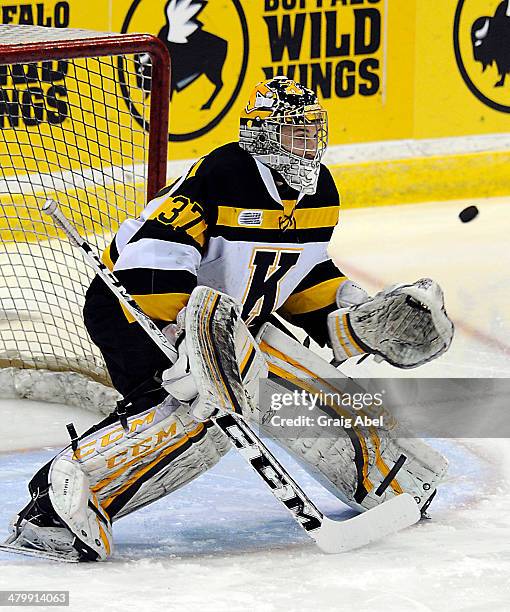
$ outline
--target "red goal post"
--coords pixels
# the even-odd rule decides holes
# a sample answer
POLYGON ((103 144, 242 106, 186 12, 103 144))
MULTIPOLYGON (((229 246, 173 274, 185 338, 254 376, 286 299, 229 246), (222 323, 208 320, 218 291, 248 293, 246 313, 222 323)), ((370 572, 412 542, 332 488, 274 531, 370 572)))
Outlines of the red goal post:
POLYGON ((170 77, 170 60, 165 44, 149 34, 119 34, 67 29, 7 25, 0 27, 0 252, 0 396, 34 394, 33 387, 48 370, 55 373, 53 386, 69 387, 68 379, 90 388, 91 380, 109 386, 110 382, 100 353, 90 340, 83 324, 81 312, 86 289, 93 275, 64 237, 39 210, 47 198, 56 199, 64 211, 97 251, 101 252, 124 219, 137 214, 166 182, 170 77))

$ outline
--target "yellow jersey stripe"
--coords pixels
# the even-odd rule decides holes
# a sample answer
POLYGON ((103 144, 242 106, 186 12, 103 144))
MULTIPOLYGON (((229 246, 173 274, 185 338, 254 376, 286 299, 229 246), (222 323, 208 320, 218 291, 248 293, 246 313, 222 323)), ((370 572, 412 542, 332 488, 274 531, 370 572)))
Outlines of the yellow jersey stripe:
POLYGON ((111 248, 111 242, 104 250, 101 259, 102 261, 111 272, 114 268, 114 264, 111 258, 110 250, 111 248))
POLYGON ((297 200, 282 200, 283 205, 284 209, 284 214, 289 217, 294 210, 296 206, 297 202, 297 200))
MULTIPOLYGON (((312 229, 317 228, 332 227, 336 225, 338 220, 339 210, 338 206, 330 206, 330 207, 303 209, 295 209, 293 216, 296 222, 296 229, 312 229)), ((246 211, 246 208, 236 207, 218 206, 218 214, 217 225, 231 227, 245 227, 245 224, 240 224, 238 220, 241 212, 246 211)), ((279 229, 282 217, 286 214, 285 210, 253 210, 261 215, 260 224, 256 225, 249 225, 253 229, 279 229)), ((292 210, 290 208, 288 215, 292 210)))
MULTIPOLYGON (((156 320, 169 321, 175 321, 178 313, 188 302, 190 294, 186 293, 164 293, 166 294, 133 295, 132 297, 148 317, 156 320)), ((126 317, 131 324, 135 319, 121 302, 122 308, 126 317)))
POLYGON ((206 157, 203 157, 200 159, 193 165, 186 178, 188 179, 189 178, 194 177, 196 173, 201 165, 205 158, 206 157))
POLYGON ((316 285, 294 294, 287 299, 283 307, 284 311, 295 315, 308 313, 328 306, 335 303, 337 290, 340 285, 348 279, 345 277, 338 277, 321 282, 316 285))

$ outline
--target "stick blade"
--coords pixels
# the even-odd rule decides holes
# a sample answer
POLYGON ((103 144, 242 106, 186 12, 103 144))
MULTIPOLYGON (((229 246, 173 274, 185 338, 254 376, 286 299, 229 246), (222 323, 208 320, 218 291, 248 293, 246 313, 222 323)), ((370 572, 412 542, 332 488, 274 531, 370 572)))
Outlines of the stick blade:
POLYGON ((407 493, 403 493, 355 517, 342 521, 336 521, 325 517, 319 530, 309 533, 323 552, 335 554, 359 548, 364 546, 414 524, 420 520, 421 513, 413 497, 407 493))

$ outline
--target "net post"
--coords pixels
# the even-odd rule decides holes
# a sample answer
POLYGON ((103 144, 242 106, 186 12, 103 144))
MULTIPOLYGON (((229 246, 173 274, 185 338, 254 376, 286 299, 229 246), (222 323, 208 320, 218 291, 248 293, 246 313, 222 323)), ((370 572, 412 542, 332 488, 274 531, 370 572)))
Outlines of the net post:
POLYGON ((163 188, 166 183, 168 140, 170 93, 171 59, 167 47, 157 38, 152 36, 150 53, 152 61, 152 91, 159 91, 151 106, 149 124, 149 147, 148 170, 147 201, 153 199, 159 190, 163 188))

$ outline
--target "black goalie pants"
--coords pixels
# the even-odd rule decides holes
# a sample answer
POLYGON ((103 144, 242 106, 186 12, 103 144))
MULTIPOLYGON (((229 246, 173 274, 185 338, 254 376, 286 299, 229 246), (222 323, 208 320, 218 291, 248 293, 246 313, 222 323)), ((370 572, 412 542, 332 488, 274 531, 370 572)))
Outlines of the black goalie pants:
MULTIPOLYGON (((87 291, 83 312, 85 324, 91 338, 101 351, 114 386, 124 397, 153 377, 155 373, 169 367, 170 363, 166 356, 161 352, 138 323, 129 323, 126 318, 118 301, 100 277, 96 276, 87 291)), ((168 394, 155 384, 152 392, 140 399, 143 405, 137 405, 136 410, 143 410, 145 401, 152 405, 159 403, 168 394)))

